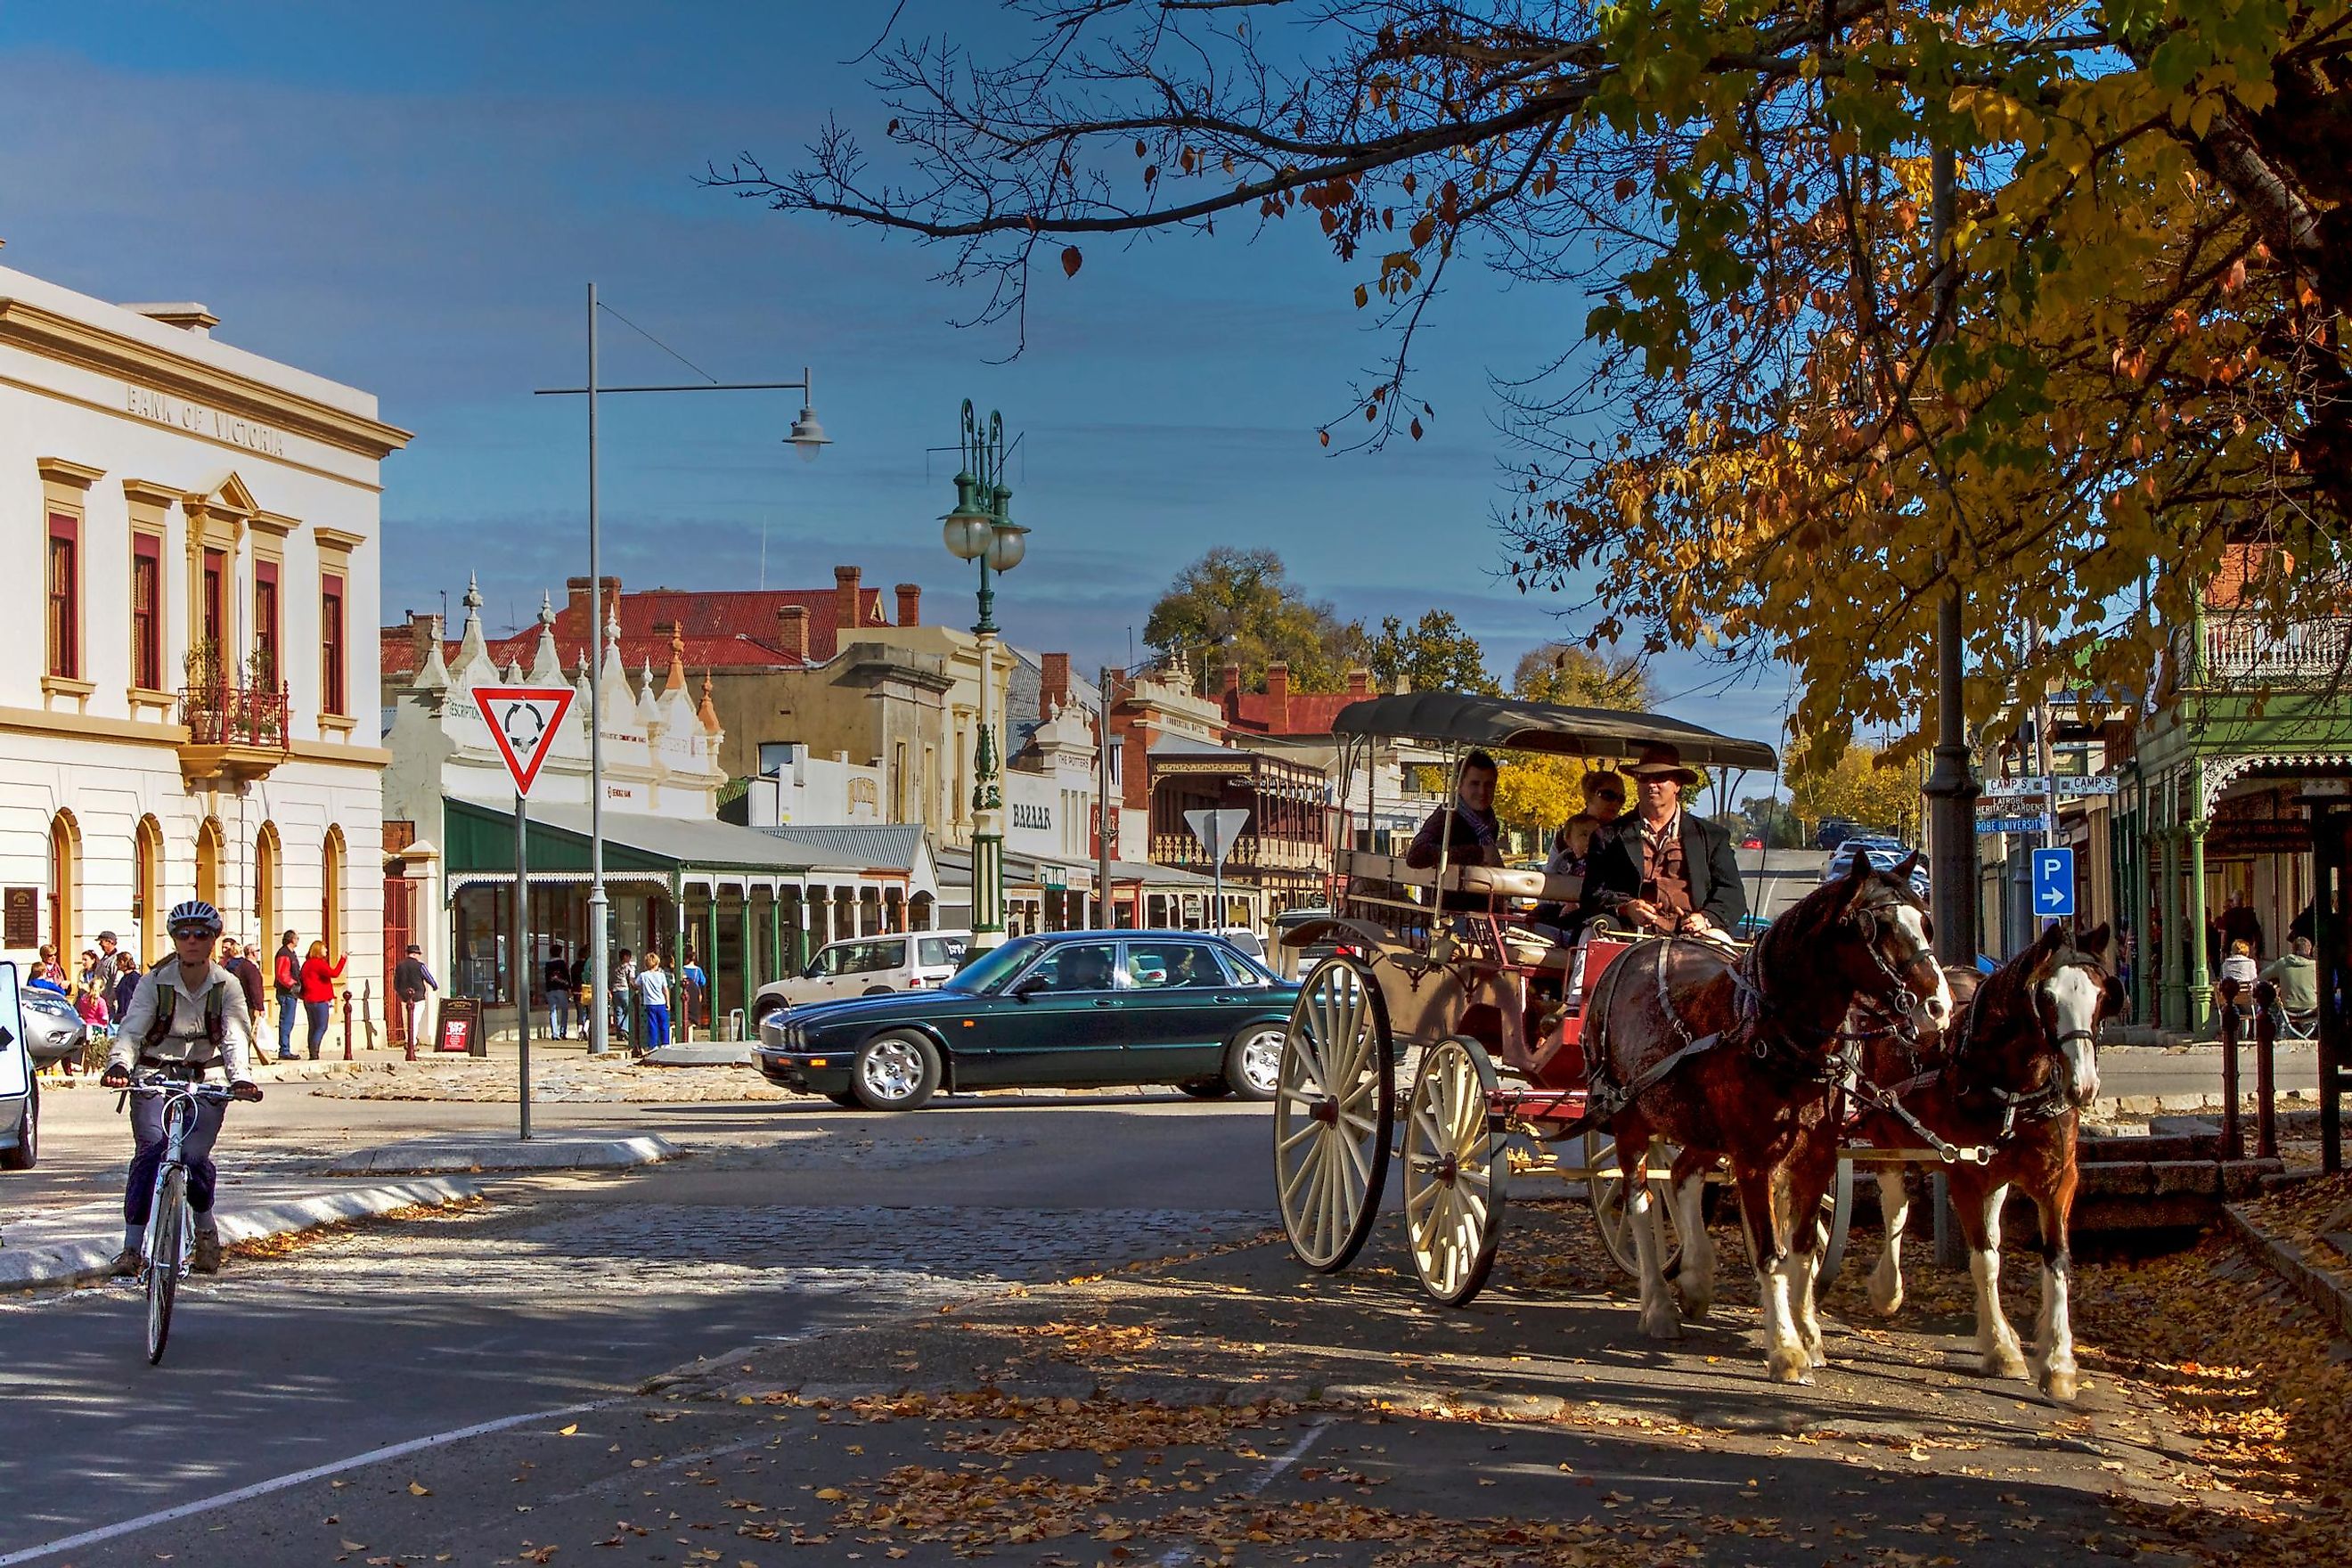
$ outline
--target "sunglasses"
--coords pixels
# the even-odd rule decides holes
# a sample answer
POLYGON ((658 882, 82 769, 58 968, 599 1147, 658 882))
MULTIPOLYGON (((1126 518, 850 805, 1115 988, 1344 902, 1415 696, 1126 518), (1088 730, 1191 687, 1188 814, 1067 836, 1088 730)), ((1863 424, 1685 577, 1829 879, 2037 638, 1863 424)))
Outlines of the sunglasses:
POLYGON ((208 942, 214 940, 214 934, 200 928, 188 928, 176 931, 173 933, 173 940, 178 941, 202 940, 208 942))

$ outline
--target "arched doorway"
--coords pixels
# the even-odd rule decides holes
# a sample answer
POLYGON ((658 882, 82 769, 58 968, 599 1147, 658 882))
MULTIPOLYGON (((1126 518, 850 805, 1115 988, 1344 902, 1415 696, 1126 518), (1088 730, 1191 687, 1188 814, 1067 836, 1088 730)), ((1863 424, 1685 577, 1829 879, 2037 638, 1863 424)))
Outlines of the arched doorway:
POLYGON ((255 841, 251 908, 255 918, 251 931, 253 941, 274 947, 278 930, 279 898, 278 893, 279 868, 282 857, 279 837, 273 822, 264 821, 255 841))
POLYGON ((133 870, 133 916, 139 929, 138 950, 142 965, 151 967, 162 959, 163 921, 168 910, 163 889, 163 837, 160 823, 152 815, 142 817, 135 827, 133 870))
POLYGON ((326 835, 321 856, 322 879, 322 900, 320 933, 327 944, 330 963, 346 956, 344 918, 347 847, 339 826, 331 826, 326 835))
POLYGON ((194 897, 218 909, 220 902, 220 874, 224 847, 223 833, 218 819, 207 816, 200 827, 196 842, 194 897))
POLYGON ((58 963, 70 969, 76 960, 72 943, 79 919, 77 875, 80 838, 78 824, 70 812, 61 810, 53 816, 49 835, 49 921, 47 941, 56 947, 58 963))

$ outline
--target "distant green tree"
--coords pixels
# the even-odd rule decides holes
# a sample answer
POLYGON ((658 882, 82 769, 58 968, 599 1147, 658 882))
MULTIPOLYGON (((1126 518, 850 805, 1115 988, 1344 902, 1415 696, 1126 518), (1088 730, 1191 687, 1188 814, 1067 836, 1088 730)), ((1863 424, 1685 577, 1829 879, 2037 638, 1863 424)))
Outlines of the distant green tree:
POLYGON ((1409 627, 1399 616, 1384 616, 1380 630, 1370 640, 1363 660, 1382 689, 1391 689, 1400 679, 1413 691, 1447 690, 1496 694, 1500 689, 1486 667, 1480 641, 1462 628, 1452 612, 1432 608, 1409 627))
POLYGON ((1646 668, 1635 656, 1603 655, 1578 643, 1549 643, 1525 652, 1515 664, 1512 685, 1514 694, 1529 700, 1575 707, 1646 711, 1655 707, 1661 698, 1646 668))
POLYGON ((1360 623, 1342 623, 1329 605, 1308 600, 1273 550, 1218 546, 1184 568, 1153 605, 1144 629, 1145 642, 1170 661, 1181 658, 1192 666, 1196 691, 1211 689, 1222 665, 1239 665, 1246 687, 1262 689, 1267 664, 1286 661, 1294 690, 1331 691, 1342 689, 1347 670, 1360 659, 1365 639, 1360 623))

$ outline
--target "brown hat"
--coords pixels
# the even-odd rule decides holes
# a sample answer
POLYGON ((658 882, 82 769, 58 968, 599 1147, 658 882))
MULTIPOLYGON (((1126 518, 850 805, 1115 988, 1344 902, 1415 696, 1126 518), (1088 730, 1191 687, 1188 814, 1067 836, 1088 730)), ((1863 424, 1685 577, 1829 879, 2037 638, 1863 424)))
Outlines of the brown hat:
POLYGON ((1639 761, 1623 770, 1637 779, 1660 776, 1671 776, 1688 788, 1703 783, 1700 773, 1682 763, 1678 748, 1671 743, 1658 742, 1646 746, 1639 761))

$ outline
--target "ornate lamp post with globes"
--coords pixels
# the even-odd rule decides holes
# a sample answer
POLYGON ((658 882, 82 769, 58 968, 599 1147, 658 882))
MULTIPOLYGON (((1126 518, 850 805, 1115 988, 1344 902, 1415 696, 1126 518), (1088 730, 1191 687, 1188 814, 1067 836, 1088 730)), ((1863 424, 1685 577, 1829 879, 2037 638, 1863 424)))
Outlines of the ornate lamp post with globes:
POLYGON ((1004 483, 1006 447, 1001 414, 992 411, 983 428, 970 400, 961 406, 962 468, 956 477, 957 504, 943 519, 943 542, 957 559, 979 562, 978 622, 973 628, 981 667, 972 804, 974 817, 971 866, 973 948, 983 951, 1004 941, 1003 800, 993 723, 996 636, 991 574, 1009 572, 1024 558, 1026 529, 1009 521, 1010 488, 1004 483))

